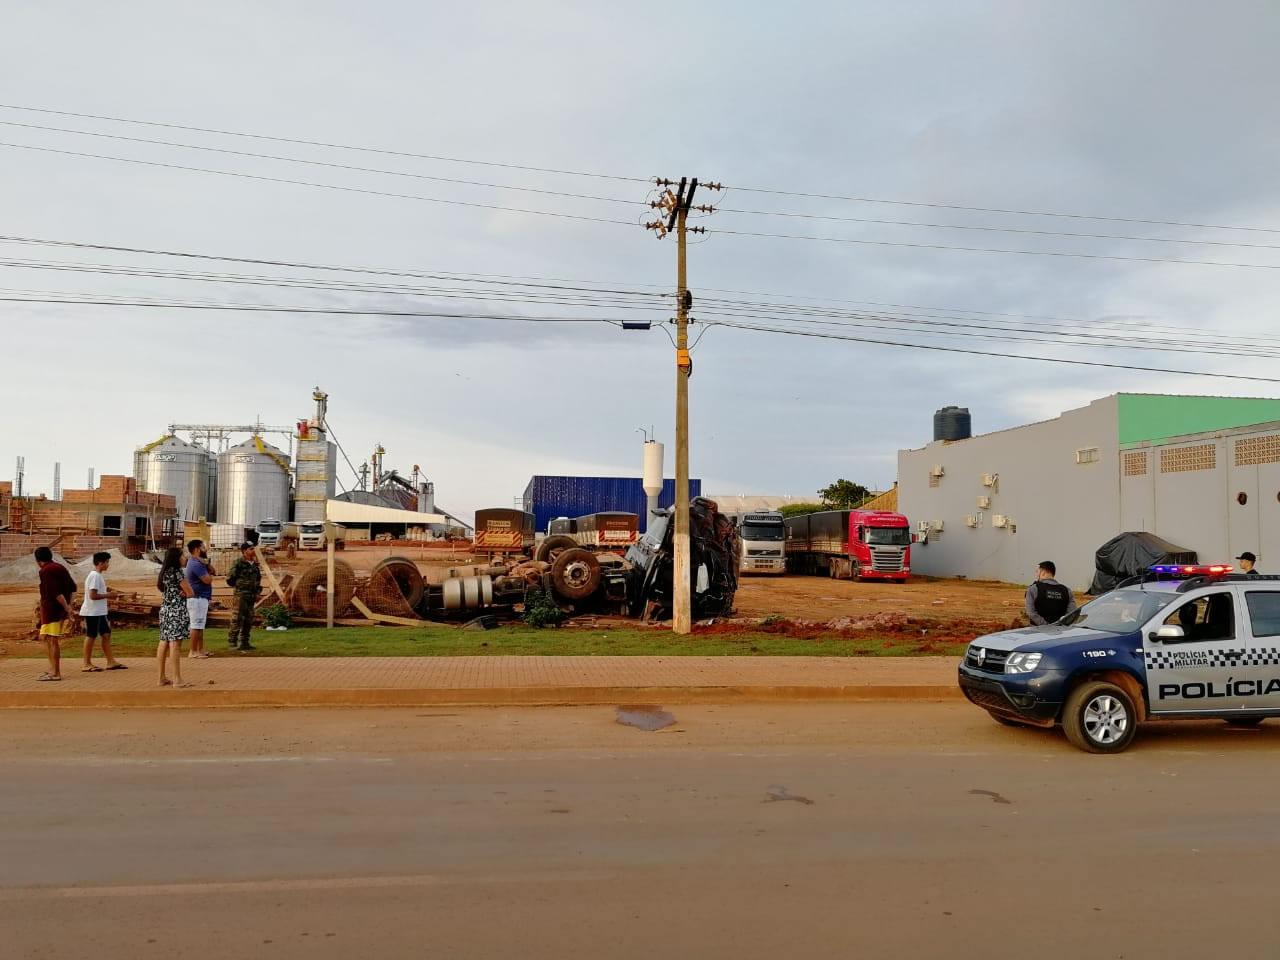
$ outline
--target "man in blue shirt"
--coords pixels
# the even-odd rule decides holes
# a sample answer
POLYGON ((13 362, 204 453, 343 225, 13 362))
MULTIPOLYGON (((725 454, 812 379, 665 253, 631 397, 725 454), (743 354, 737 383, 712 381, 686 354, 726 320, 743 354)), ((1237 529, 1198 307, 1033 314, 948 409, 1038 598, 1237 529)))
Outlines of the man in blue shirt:
POLYGON ((185 576, 193 595, 186 600, 189 618, 190 658, 207 658, 212 656, 204 650, 204 635, 209 607, 212 597, 213 566, 208 560, 207 549, 201 540, 195 539, 188 543, 189 558, 185 568, 185 576))

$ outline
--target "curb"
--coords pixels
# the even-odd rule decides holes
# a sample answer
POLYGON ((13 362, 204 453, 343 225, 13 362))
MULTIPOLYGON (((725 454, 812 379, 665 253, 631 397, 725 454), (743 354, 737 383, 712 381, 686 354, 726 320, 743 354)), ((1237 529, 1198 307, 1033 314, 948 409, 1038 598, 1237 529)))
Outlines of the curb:
POLYGON ((668 686, 449 688, 316 690, 293 689, 275 690, 141 690, 55 693, 51 691, 0 691, 0 709, 47 708, 202 708, 227 707, 485 706, 489 707, 611 705, 655 701, 664 705, 805 703, 946 702, 964 700, 960 689, 950 685, 777 686, 668 686))

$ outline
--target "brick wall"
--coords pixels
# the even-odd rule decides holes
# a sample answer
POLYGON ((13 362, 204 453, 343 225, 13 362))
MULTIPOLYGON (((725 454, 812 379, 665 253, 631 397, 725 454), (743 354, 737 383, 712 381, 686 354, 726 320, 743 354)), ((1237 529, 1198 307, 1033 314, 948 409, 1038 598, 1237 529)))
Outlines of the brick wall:
POLYGON ((0 533, 0 563, 5 563, 31 555, 37 547, 50 545, 56 537, 49 535, 27 535, 12 533, 0 533))

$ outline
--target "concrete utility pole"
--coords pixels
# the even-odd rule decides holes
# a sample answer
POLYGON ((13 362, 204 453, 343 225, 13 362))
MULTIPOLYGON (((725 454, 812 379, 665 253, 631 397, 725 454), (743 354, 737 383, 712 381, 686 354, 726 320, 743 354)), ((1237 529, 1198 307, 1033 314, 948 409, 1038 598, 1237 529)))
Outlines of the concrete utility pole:
MULTIPOLYGON (((657 221, 646 224, 646 228, 656 230, 660 239, 675 230, 678 242, 676 339, 675 528, 673 538, 673 632, 686 635, 692 632, 692 579, 690 544, 688 382, 692 372, 692 363, 687 334, 692 297, 687 285, 687 233, 705 233, 705 228, 687 226, 688 213, 693 209, 708 213, 714 212, 711 206, 692 207, 692 199, 699 185, 697 178, 681 178, 676 194, 671 192, 672 181, 661 179, 655 182, 666 191, 662 200, 652 202, 651 207, 668 211, 668 222, 657 221)), ((719 184, 707 184, 707 189, 720 190, 719 184)))

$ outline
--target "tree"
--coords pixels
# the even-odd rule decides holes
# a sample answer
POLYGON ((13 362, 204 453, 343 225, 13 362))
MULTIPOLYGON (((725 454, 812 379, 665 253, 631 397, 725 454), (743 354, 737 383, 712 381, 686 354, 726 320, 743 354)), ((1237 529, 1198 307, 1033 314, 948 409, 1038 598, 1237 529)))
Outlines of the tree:
POLYGON ((779 511, 784 518, 809 514, 819 512, 829 508, 819 503, 794 503, 784 505, 780 507, 779 511))
POLYGON ((871 493, 865 486, 841 478, 818 492, 826 509, 853 509, 870 497, 871 493))

